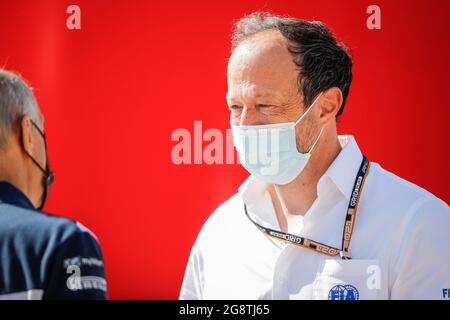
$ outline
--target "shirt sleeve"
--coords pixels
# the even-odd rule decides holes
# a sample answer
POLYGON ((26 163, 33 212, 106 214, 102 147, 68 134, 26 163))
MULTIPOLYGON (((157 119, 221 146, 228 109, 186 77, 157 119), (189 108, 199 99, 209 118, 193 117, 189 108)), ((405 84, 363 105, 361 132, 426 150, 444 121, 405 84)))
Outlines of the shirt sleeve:
POLYGON ((74 300, 103 300, 107 298, 107 292, 102 252, 95 236, 81 225, 77 223, 77 229, 55 249, 50 266, 46 276, 46 289, 43 299, 74 300))
POLYGON ((418 208, 411 219, 408 226, 403 240, 398 250, 394 273, 396 277, 391 290, 391 299, 431 299, 435 300, 440 299, 449 299, 450 289, 450 249, 448 240, 450 229, 450 209, 446 203, 437 199, 432 199, 422 203, 418 208))
POLYGON ((192 248, 186 269, 180 293, 179 300, 203 300, 203 261, 200 250, 199 250, 197 241, 192 248))

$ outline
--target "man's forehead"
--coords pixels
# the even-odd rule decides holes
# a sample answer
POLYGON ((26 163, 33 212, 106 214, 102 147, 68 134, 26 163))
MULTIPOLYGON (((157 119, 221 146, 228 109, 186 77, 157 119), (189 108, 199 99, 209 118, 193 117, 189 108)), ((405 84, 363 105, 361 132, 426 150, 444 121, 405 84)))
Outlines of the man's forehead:
POLYGON ((226 96, 228 100, 237 100, 243 97, 250 97, 254 99, 275 99, 280 97, 280 93, 278 89, 269 87, 261 85, 257 85, 253 83, 241 82, 241 83, 231 86, 230 85, 226 96))
POLYGON ((278 95, 280 91, 286 91, 297 85, 298 69, 291 54, 287 48, 286 43, 280 40, 281 35, 274 35, 272 34, 265 37, 253 38, 239 45, 232 54, 229 61, 227 73, 229 93, 230 100, 237 95, 241 96, 246 95, 253 97, 264 98, 270 98, 278 95))
POLYGON ((230 62, 240 61, 250 59, 263 59, 289 54, 287 40, 280 32, 272 30, 264 31, 250 37, 242 41, 233 51, 230 58, 230 62))
POLYGON ((280 31, 273 29, 269 29, 267 30, 261 31, 244 39, 235 47, 235 52, 239 48, 258 46, 258 45, 267 47, 274 46, 278 46, 285 47, 288 41, 287 41, 286 37, 282 35, 280 31))

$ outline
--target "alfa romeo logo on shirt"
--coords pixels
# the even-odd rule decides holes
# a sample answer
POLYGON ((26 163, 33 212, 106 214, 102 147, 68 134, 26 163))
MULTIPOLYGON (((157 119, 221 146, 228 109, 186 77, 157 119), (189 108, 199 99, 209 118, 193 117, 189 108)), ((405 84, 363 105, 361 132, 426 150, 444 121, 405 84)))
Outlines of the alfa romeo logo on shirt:
POLYGON ((333 287, 332 287, 328 295, 328 300, 357 300, 359 299, 359 295, 358 291, 355 286, 349 285, 337 285, 333 287))

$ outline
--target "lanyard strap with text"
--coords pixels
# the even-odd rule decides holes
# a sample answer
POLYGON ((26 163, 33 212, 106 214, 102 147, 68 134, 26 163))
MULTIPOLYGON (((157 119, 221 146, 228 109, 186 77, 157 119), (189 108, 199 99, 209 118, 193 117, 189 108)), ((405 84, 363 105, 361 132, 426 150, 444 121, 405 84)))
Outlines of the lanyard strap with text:
POLYGON ((351 195, 348 207, 343 232, 342 249, 337 248, 299 236, 264 227, 251 219, 248 213, 246 204, 244 203, 245 214, 254 225, 261 231, 267 235, 276 239, 281 240, 287 243, 313 250, 322 254, 333 256, 339 256, 343 259, 352 259, 348 251, 356 219, 356 214, 360 197, 370 166, 369 160, 364 156, 357 174, 351 195))

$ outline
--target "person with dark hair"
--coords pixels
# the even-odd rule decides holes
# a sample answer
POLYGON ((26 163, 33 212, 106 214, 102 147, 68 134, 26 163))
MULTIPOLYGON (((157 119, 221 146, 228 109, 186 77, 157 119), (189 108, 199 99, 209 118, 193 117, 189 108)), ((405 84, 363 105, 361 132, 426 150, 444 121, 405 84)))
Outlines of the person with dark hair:
POLYGON ((229 108, 233 141, 242 165, 251 175, 240 187, 237 194, 216 209, 204 225, 191 251, 180 294, 180 299, 319 299, 342 300, 373 299, 447 299, 450 291, 450 252, 447 239, 450 228, 450 210, 446 203, 425 190, 392 174, 363 155, 353 135, 337 135, 336 123, 344 110, 352 80, 352 61, 346 48, 323 23, 257 12, 240 19, 235 25, 227 74, 228 90, 226 97, 229 108))
POLYGON ((0 68, 0 300, 106 299, 107 292, 102 253, 96 236, 79 222, 42 212, 54 176, 48 160, 46 140, 44 133, 44 119, 31 88, 18 74, 0 68))

